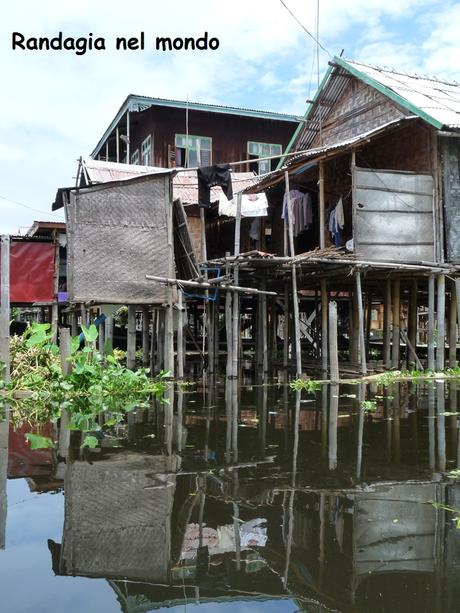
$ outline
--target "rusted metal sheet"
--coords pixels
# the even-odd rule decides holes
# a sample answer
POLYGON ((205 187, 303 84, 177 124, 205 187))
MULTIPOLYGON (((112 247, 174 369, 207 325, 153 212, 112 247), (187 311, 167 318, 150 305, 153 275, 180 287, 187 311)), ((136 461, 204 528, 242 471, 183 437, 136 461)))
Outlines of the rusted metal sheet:
POLYGON ((354 168, 354 182, 353 229, 355 252, 362 258, 378 260, 415 261, 435 261, 434 240, 434 212, 433 179, 431 175, 422 173, 354 168))
POLYGON ((68 282, 69 298, 71 302, 94 302, 120 304, 144 304, 163 303, 167 298, 167 289, 159 284, 154 286, 146 280, 146 274, 171 275, 171 250, 168 246, 168 236, 172 237, 172 229, 168 227, 167 208, 172 206, 170 198, 170 174, 167 170, 161 174, 150 175, 128 180, 102 184, 72 191, 66 209, 68 244, 68 282))

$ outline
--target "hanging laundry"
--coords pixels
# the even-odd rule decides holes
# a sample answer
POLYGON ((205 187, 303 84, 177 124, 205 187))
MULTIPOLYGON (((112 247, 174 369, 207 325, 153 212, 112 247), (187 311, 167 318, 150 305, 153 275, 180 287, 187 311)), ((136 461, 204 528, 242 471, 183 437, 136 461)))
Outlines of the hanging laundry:
MULTIPOLYGON (((260 217, 267 216, 268 208, 268 203, 267 198, 264 192, 254 194, 242 194, 241 211, 242 217, 260 217)), ((224 215, 230 217, 236 217, 237 198, 236 196, 229 200, 223 192, 219 196, 219 215, 224 215)))
POLYGON ((210 208, 210 188, 214 186, 221 186, 224 193, 230 201, 233 197, 233 193, 231 177, 231 168, 229 164, 220 164, 211 166, 199 168, 197 172, 198 184, 198 201, 200 207, 206 208, 210 208))
POLYGON ((327 228, 329 231, 336 247, 341 247, 343 243, 342 239, 341 232, 344 226, 344 214, 342 197, 340 197, 335 207, 330 207, 327 212, 326 222, 327 228))
MULTIPOLYGON (((307 230, 308 230, 313 220, 313 213, 311 197, 308 193, 304 194, 298 190, 294 189, 289 192, 289 196, 291 203, 291 207, 293 230, 293 236, 295 237, 307 230)), ((283 201, 282 214, 282 219, 287 219, 287 212, 288 200, 287 193, 285 193, 283 201)))

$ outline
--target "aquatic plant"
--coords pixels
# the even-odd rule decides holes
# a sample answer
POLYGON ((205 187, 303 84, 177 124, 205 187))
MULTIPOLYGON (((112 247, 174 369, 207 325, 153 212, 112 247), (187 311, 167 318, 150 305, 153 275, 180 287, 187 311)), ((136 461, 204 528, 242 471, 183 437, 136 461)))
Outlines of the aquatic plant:
MULTIPOLYGON (((94 325, 82 329, 87 344, 80 350, 80 340, 78 336, 71 340, 71 354, 68 359, 70 368, 68 375, 63 373, 58 347, 52 340, 50 324, 35 324, 30 326, 23 335, 13 337, 11 343, 11 379, 8 384, 0 380, 0 408, 9 405, 11 418, 14 424, 28 423, 33 426, 58 420, 64 411, 68 412, 70 429, 91 432, 116 425, 122 421, 127 413, 137 407, 144 408, 149 406, 152 395, 162 400, 166 385, 165 379, 170 373, 162 372, 154 379, 150 378, 148 369, 129 370, 112 354, 103 356, 96 350, 97 330, 94 325), (103 427, 98 424, 98 417, 104 414, 103 427)), ((96 446, 91 438, 85 437, 84 446, 96 446)), ((38 440, 28 436, 29 441, 37 448, 38 440)))
POLYGON ((455 524, 457 529, 460 529, 460 509, 457 509, 449 505, 442 504, 435 501, 429 501, 429 505, 430 504, 436 509, 441 509, 449 512, 454 514, 454 516, 452 520, 455 524))
POLYGON ((290 383, 290 387, 296 391, 302 391, 313 392, 321 389, 321 382, 313 380, 307 379, 295 379, 290 383))
POLYGON ((377 402, 374 400, 363 400, 360 404, 361 409, 362 409, 366 412, 373 412, 375 411, 377 406, 377 402))

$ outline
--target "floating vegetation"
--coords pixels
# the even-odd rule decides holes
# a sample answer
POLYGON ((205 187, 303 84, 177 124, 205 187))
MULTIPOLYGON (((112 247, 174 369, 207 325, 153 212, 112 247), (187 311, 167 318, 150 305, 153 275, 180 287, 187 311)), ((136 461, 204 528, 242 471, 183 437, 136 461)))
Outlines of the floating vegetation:
POLYGON ((296 391, 302 391, 313 392, 321 389, 322 384, 321 382, 309 379, 295 379, 290 383, 290 387, 296 391))
POLYGON ((377 407, 377 402, 374 400, 363 400, 360 404, 360 408, 366 412, 375 412, 377 407))
POLYGON ((447 505, 433 501, 429 501, 430 504, 436 509, 441 509, 449 512, 454 514, 454 516, 452 520, 455 524, 457 529, 460 529, 460 509, 457 509, 449 505, 447 505))
MULTIPOLYGON (((14 336, 11 340, 11 380, 7 384, 0 380, 0 408, 10 407, 10 420, 16 427, 25 423, 35 427, 50 421, 56 422, 65 410, 69 417, 69 429, 89 433, 112 427, 123 421, 127 413, 135 408, 148 408, 152 396, 162 400, 167 384, 164 379, 170 374, 162 371, 155 380, 151 378, 148 369, 128 370, 114 354, 104 356, 96 351, 97 330, 94 325, 83 329, 86 344, 81 350, 79 337, 72 338, 68 375, 63 373, 58 347, 52 340, 50 325, 33 323, 22 336, 14 336), (100 415, 104 415, 103 426, 98 423, 100 415)), ((31 447, 36 449, 51 446, 49 441, 39 435, 28 434, 27 438, 31 447)), ((86 436, 83 445, 87 447, 95 447, 98 439, 93 436, 86 436)))

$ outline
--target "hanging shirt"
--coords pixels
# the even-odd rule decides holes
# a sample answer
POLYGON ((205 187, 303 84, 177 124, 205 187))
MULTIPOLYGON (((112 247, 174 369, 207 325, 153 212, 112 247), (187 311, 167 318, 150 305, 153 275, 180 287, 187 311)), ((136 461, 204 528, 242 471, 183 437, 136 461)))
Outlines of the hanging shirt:
MULTIPOLYGON (((256 194, 243 194, 241 204, 241 213, 242 217, 262 217, 267 216, 268 206, 267 198, 265 193, 263 192, 256 194)), ((223 192, 219 196, 219 215, 224 215, 230 217, 236 217, 237 200, 236 196, 229 200, 223 192)))
POLYGON ((229 200, 233 199, 233 194, 231 176, 231 168, 229 164, 219 164, 211 166, 199 168, 197 172, 198 184, 198 203, 200 207, 206 208, 210 208, 210 189, 214 186, 220 186, 229 200))

